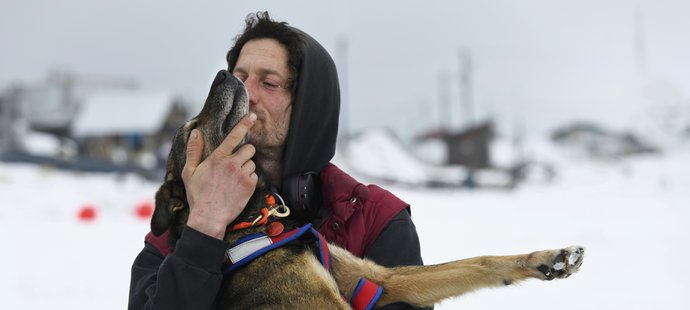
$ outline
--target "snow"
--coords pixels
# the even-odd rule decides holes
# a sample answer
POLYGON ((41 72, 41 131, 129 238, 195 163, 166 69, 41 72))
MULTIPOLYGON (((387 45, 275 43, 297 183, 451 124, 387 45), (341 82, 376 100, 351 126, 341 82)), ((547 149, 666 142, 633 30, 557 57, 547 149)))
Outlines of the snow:
POLYGON ((44 133, 36 132, 28 132, 22 141, 23 146, 29 153, 38 155, 49 156, 59 156, 59 151, 61 147, 60 140, 53 135, 44 133))
POLYGON ((361 134, 351 140, 345 154, 337 154, 340 165, 349 167, 348 172, 365 176, 376 176, 381 179, 388 180, 393 180, 407 184, 418 185, 428 184, 434 181, 447 184, 459 184, 465 171, 459 167, 450 167, 439 170, 438 165, 428 164, 421 161, 408 152, 391 132, 381 129, 372 129, 361 134), (365 153, 357 150, 367 150, 365 153), (356 151, 350 153, 351 149, 356 151))
MULTIPOLYGON (((552 183, 536 182, 523 184, 513 191, 485 190, 434 189, 410 186, 383 185, 388 189, 412 205, 413 215, 419 234, 425 263, 432 264, 473 256, 526 253, 537 250, 581 245, 587 248, 581 271, 567 279, 547 282, 532 280, 508 287, 483 290, 444 302, 435 309, 494 309, 511 308, 550 309, 690 309, 690 269, 684 267, 690 254, 690 191, 690 157, 687 150, 680 149, 662 156, 637 157, 615 162, 598 162, 564 155, 542 143, 538 148, 531 148, 534 156, 548 156, 556 166, 559 175, 552 183)), ((159 184, 130 175, 72 173, 36 166, 0 163, 0 244, 3 253, 0 257, 0 309, 124 309, 127 305, 130 269, 133 260, 143 246, 143 239, 148 230, 148 220, 135 217, 135 207, 142 203, 150 203, 159 184), (78 221, 77 212, 87 204, 97 208, 97 216, 93 222, 78 221)), ((348 165, 366 167, 366 156, 348 158, 348 165)), ((403 170, 408 168, 392 157, 387 165, 403 170)), ((367 154, 367 150, 351 147, 349 151, 367 154)), ((409 176, 422 172, 410 171, 409 176)))

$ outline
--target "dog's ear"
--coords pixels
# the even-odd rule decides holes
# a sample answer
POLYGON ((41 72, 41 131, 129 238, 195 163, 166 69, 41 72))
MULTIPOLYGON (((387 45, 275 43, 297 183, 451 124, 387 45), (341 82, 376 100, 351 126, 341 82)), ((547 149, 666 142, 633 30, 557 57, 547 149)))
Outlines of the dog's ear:
POLYGON ((181 216, 182 211, 188 211, 188 206, 186 202, 186 194, 184 186, 182 182, 176 179, 172 179, 163 183, 155 195, 155 209, 151 221, 151 231, 155 236, 159 236, 171 227, 173 231, 173 235, 177 235, 181 233, 178 226, 186 224, 186 216, 181 216))

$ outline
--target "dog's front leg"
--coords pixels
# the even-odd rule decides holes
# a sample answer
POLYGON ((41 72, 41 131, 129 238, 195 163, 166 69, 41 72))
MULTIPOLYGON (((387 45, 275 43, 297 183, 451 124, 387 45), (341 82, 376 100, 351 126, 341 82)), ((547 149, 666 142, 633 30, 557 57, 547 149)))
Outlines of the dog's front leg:
POLYGON ((408 266, 392 268, 384 268, 369 261, 356 259, 340 254, 333 255, 333 269, 342 293, 349 297, 360 277, 365 277, 383 287, 383 293, 376 305, 380 306, 397 302, 402 302, 417 306, 428 306, 439 302, 447 298, 461 295, 481 288, 507 285, 531 278, 547 280, 567 277, 578 270, 583 261, 584 251, 583 247, 570 247, 565 249, 541 251, 529 254, 508 256, 484 256, 455 261, 443 264, 424 266, 408 266))

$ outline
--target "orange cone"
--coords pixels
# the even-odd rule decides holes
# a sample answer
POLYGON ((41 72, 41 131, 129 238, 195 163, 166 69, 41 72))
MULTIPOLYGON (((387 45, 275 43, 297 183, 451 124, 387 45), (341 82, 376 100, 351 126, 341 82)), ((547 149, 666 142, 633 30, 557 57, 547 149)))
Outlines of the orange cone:
POLYGON ((97 210, 94 205, 88 204, 84 204, 79 210, 77 216, 80 221, 85 222, 91 222, 95 220, 97 216, 97 210))
POLYGON ((144 202, 139 204, 135 207, 135 216, 140 219, 145 220, 149 220, 151 217, 153 213, 154 208, 151 202, 144 202))

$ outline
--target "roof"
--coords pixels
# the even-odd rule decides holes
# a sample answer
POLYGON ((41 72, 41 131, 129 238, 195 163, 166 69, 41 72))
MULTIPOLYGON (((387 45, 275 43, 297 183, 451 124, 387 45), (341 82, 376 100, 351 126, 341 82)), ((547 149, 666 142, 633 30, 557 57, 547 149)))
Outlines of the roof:
POLYGON ((95 93, 85 98, 73 123, 72 132, 75 137, 89 137, 109 135, 140 134, 149 134, 154 133, 161 129, 173 105, 173 99, 171 94, 160 92, 126 91, 104 92, 95 93))

